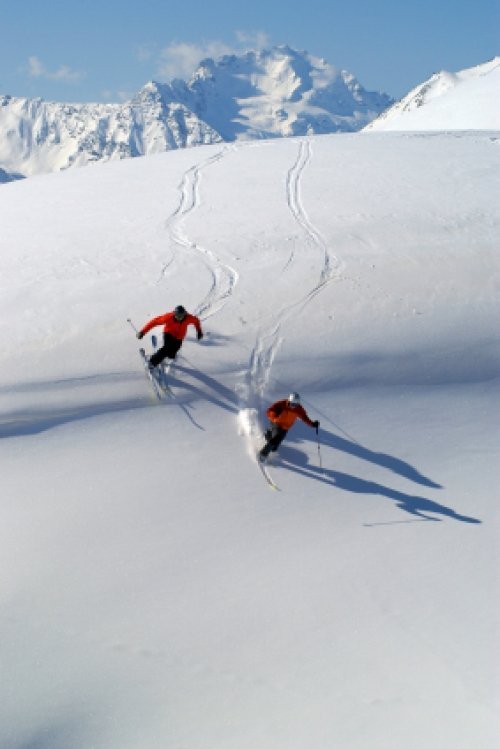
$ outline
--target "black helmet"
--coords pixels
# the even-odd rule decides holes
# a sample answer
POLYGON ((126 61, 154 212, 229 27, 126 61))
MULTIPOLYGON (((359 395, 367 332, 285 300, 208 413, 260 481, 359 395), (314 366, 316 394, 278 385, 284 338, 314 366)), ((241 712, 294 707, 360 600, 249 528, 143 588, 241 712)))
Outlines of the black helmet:
POLYGON ((181 305, 179 305, 175 307, 174 312, 174 316, 177 320, 181 321, 187 316, 187 312, 185 308, 181 305))
POLYGON ((296 392, 292 392, 288 397, 288 403, 293 406, 299 405, 300 403, 300 395, 296 392))

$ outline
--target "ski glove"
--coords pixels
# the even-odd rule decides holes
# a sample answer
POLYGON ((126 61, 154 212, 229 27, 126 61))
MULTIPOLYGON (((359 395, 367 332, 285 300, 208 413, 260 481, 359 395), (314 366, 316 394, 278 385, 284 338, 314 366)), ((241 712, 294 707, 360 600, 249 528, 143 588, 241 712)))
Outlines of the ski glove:
POLYGON ((197 339, 200 340, 203 338, 203 333, 200 331, 198 331, 197 334, 197 339))
POLYGON ((142 339, 144 335, 140 330, 139 332, 137 332, 136 336, 138 339, 142 339))
POLYGON ((320 424, 321 423, 317 420, 313 422, 313 427, 317 430, 319 428, 320 424))

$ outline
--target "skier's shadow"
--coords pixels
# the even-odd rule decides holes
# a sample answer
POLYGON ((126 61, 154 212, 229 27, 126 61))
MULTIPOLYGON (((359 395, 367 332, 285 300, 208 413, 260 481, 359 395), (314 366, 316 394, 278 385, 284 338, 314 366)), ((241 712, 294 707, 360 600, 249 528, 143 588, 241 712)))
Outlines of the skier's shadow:
POLYGON ((218 333, 206 332, 203 339, 199 343, 204 347, 211 347, 225 345, 231 338, 218 333))
POLYGON ((394 490, 381 484, 338 471, 319 467, 309 463, 306 454, 288 445, 280 448, 281 457, 283 466, 289 471, 308 478, 312 478, 320 482, 341 490, 357 494, 371 494, 383 496, 394 501, 397 507, 420 520, 438 521, 443 518, 429 517, 427 513, 448 517, 463 522, 474 524, 480 524, 481 520, 471 517, 461 515, 451 508, 424 497, 412 495, 394 490))
POLYGON ((124 383, 142 380, 142 376, 135 372, 117 372, 112 373, 69 378, 51 381, 23 382, 0 387, 0 393, 25 393, 32 394, 39 393, 38 404, 19 408, 6 412, 0 412, 0 439, 39 434, 62 425, 101 416, 144 408, 149 401, 143 397, 127 398, 115 400, 101 400, 95 403, 82 403, 80 399, 72 403, 67 394, 78 388, 84 392, 86 386, 124 383), (44 400, 46 395, 67 392, 63 402, 44 406, 44 400))
POLYGON ((410 464, 394 456, 383 453, 373 451, 358 443, 346 439, 321 428, 321 443, 340 451, 347 453, 359 458, 373 463, 389 470, 414 482, 430 488, 439 489, 443 487, 440 484, 436 483, 422 474, 414 467, 410 464))
POLYGON ((202 398, 225 410, 235 413, 238 413, 238 408, 236 396, 234 392, 212 377, 193 368, 177 363, 168 378, 168 382, 175 387, 202 398), (211 393, 198 387, 185 379, 184 375, 188 375, 192 379, 197 380, 212 391, 211 393), (176 371, 182 376, 176 377, 176 371))

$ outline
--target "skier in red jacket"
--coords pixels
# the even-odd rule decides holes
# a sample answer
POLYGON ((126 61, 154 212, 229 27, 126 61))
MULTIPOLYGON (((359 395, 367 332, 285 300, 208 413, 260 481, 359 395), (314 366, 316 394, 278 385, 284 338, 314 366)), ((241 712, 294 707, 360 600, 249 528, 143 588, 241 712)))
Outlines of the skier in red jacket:
POLYGON ((271 423, 270 427, 266 432, 266 443, 259 453, 259 460, 264 461, 271 451, 275 452, 297 419, 300 418, 303 422, 317 430, 319 427, 319 421, 312 421, 307 414, 305 410, 300 404, 300 398, 299 394, 294 392, 289 395, 287 399, 277 401, 268 408, 266 413, 271 423))
POLYGON ((154 368, 166 358, 175 359, 176 355, 179 350, 186 335, 188 326, 193 324, 196 329, 198 341, 203 338, 203 334, 199 318, 194 315, 188 313, 182 305, 177 305, 173 311, 154 318, 144 325, 142 329, 137 333, 137 338, 141 339, 149 331, 156 326, 163 325, 163 346, 149 358, 149 364, 150 368, 154 368))

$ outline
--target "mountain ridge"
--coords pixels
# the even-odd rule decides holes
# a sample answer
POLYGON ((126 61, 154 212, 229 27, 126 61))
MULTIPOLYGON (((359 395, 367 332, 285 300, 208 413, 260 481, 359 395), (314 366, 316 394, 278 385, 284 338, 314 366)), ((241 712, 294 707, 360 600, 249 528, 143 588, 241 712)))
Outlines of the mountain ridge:
POLYGON ((0 167, 6 175, 30 176, 92 163, 152 154, 173 149, 228 141, 358 131, 394 101, 386 94, 366 91, 352 73, 338 69, 319 58, 282 46, 265 50, 202 60, 189 81, 175 79, 169 83, 149 81, 128 101, 122 104, 70 104, 0 95, 0 167))
POLYGON ((485 63, 456 72, 442 71, 435 73, 428 79, 414 88, 406 95, 365 127, 365 131, 412 130, 433 130, 500 129, 500 98, 498 94, 500 87, 500 55, 485 63))

